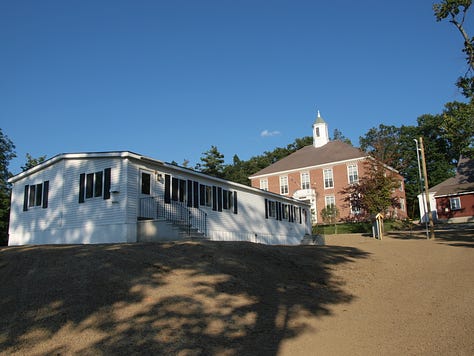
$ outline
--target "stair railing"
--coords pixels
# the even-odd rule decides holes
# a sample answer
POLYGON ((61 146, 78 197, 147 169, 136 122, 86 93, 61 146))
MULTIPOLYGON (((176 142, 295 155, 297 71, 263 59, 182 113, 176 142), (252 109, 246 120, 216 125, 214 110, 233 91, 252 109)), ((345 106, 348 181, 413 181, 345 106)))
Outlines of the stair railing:
POLYGON ((164 196, 156 196, 150 197, 140 198, 139 205, 138 220, 155 220, 161 218, 166 219, 174 224, 179 225, 185 228, 188 235, 190 235, 192 227, 207 237, 207 214, 198 208, 189 208, 182 202, 171 200, 171 203, 165 203, 164 196))

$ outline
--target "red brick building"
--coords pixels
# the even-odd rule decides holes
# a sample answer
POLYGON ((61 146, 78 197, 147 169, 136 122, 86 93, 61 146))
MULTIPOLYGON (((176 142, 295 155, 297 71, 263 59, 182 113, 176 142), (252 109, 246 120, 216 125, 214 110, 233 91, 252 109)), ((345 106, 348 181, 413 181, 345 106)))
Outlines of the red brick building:
MULTIPOLYGON (((474 221, 474 160, 467 157, 461 157, 458 164, 455 176, 444 181, 429 189, 430 205, 434 219, 445 222, 467 222, 474 221)), ((422 221, 427 221, 426 210, 424 195, 418 195, 420 210, 420 216, 422 216, 422 221)))
MULTIPOLYGON (((327 206, 334 205, 339 211, 339 218, 343 219, 360 214, 347 204, 344 200, 345 196, 340 192, 350 184, 355 183, 365 174, 366 167, 364 163, 369 159, 366 153, 350 145, 340 141, 329 141, 328 126, 319 113, 313 125, 313 145, 306 146, 249 177, 252 186, 257 188, 303 200, 310 202, 313 215, 313 223, 322 222, 321 210, 327 206)), ((399 198, 401 207, 391 212, 392 216, 403 219, 407 217, 406 213, 405 196, 403 177, 391 168, 387 166, 387 171, 394 175, 400 182, 400 188, 395 190, 393 194, 399 198)))

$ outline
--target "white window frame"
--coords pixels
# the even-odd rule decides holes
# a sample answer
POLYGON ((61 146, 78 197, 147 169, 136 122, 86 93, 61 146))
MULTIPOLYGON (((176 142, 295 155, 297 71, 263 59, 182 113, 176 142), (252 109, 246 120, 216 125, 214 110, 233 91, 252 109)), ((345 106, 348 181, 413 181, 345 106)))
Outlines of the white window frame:
POLYGON ((358 183, 359 179, 358 172, 358 168, 357 164, 349 164, 348 166, 347 164, 348 183, 351 184, 353 184, 358 183))
POLYGON ((279 178, 280 184, 280 194, 282 195, 286 195, 289 193, 288 180, 288 176, 280 176, 280 180, 279 178))
POLYGON ((43 203, 43 184, 44 182, 40 183, 34 184, 29 185, 28 200, 28 207, 29 209, 37 207, 41 207, 43 203))
POLYGON ((268 213, 269 217, 276 219, 277 215, 276 210, 276 202, 274 201, 269 200, 268 203, 268 213))
POLYGON ((336 205, 335 196, 333 195, 326 195, 325 198, 325 206, 326 208, 332 205, 333 206, 335 207, 336 205))
POLYGON ((450 205, 450 210, 461 210, 461 202, 460 197, 451 197, 450 199, 449 197, 450 205))
POLYGON ((300 180, 301 178, 301 189, 310 189, 310 176, 309 172, 302 172, 301 175, 300 180))
POLYGON ((400 209, 403 211, 407 210, 406 209, 405 200, 404 198, 400 198, 399 200, 400 204, 400 209))
POLYGON ((268 191, 268 180, 267 178, 263 178, 261 179, 260 180, 260 189, 266 191, 268 191))
POLYGON ((350 199, 350 213, 353 215, 357 215, 361 214, 362 210, 359 208, 354 208, 353 203, 352 205, 352 201, 355 199, 350 199))
POLYGON ((333 170, 332 168, 328 168, 323 170, 323 177, 324 185, 324 189, 330 189, 334 188, 334 181, 333 170))

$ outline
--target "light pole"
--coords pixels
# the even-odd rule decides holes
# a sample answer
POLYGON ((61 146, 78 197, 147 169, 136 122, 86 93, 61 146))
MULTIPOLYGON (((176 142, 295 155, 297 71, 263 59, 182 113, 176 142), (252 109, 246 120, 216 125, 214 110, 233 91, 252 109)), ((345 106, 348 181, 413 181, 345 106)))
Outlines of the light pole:
POLYGON ((426 232, 426 238, 429 239, 428 222, 428 217, 426 211, 426 201, 425 196, 423 192, 423 188, 422 177, 420 162, 420 156, 419 152, 420 150, 418 144, 418 140, 414 139, 416 146, 417 160, 419 176, 420 194, 421 194, 423 209, 423 214, 425 222, 426 232))

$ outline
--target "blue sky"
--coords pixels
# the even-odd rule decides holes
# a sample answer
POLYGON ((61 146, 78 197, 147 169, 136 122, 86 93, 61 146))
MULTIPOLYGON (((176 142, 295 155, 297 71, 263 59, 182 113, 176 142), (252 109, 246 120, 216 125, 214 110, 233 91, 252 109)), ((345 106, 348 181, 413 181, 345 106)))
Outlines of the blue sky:
MULTIPOLYGON (((244 160, 293 142, 295 138, 309 136, 318 109, 329 126, 330 136, 337 128, 356 145, 369 129, 380 125, 416 125, 417 116, 427 113, 440 113, 446 102, 464 99, 453 83, 466 70, 460 35, 449 22, 436 23, 432 10, 433 1, 421 0, 299 1, 295 0, 147 1, 27 1, 0 1, 0 128, 15 144, 18 158, 11 162, 10 170, 16 174, 24 163, 26 154, 49 157, 65 152, 128 150, 169 162, 174 160, 180 164, 186 159, 193 167, 213 144, 230 164, 235 153, 244 160)), ((474 13, 469 13, 466 29, 472 35, 474 13)))

